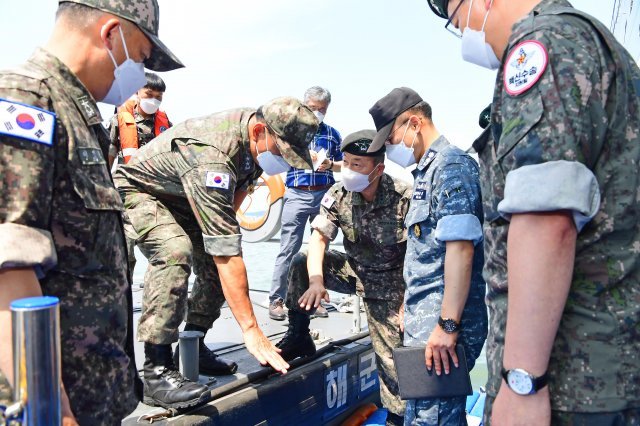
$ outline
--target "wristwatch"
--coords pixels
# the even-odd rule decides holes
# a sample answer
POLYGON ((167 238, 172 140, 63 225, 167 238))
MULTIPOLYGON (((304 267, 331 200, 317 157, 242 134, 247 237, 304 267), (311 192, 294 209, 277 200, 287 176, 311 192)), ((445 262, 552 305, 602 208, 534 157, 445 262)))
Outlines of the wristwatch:
POLYGON ((541 376, 535 377, 523 369, 513 369, 507 370, 502 367, 502 376, 509 388, 517 394, 522 395, 528 395, 535 394, 539 390, 546 386, 548 382, 548 373, 546 372, 541 376))
POLYGON ((439 317, 438 323, 439 325, 445 333, 451 334, 460 331, 461 327, 460 328, 460 323, 452 319, 439 317))

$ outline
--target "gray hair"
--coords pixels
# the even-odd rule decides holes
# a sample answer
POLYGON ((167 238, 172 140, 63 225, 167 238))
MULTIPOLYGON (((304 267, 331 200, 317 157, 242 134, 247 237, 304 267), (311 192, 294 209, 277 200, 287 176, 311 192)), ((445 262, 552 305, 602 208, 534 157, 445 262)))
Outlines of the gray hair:
POLYGON ((305 91, 304 96, 304 101, 305 103, 312 99, 322 102, 327 102, 325 103, 330 104, 331 100, 331 96, 330 92, 326 89, 322 87, 318 86, 313 86, 305 91))

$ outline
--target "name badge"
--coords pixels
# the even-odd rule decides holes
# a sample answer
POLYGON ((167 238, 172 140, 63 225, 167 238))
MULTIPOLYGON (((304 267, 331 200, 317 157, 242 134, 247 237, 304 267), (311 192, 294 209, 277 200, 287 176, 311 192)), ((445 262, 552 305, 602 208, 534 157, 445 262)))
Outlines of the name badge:
POLYGON ((416 189, 413 195, 413 200, 425 200, 426 196, 426 190, 424 189, 416 189))

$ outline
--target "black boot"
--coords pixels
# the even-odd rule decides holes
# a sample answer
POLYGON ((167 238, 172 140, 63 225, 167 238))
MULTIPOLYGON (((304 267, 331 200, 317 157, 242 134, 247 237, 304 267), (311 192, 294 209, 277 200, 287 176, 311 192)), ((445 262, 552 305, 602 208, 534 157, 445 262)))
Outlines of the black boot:
MULTIPOLYGON (((215 376, 222 375, 230 375, 236 373, 238 366, 236 362, 220 357, 204 343, 204 337, 199 339, 199 373, 203 375, 215 376)), ((196 325, 187 323, 185 327, 185 331, 199 331, 206 335, 207 329, 196 325)), ((176 365, 179 365, 179 345, 177 345, 174 354, 174 361, 176 365)))
POLYGON ((310 318, 307 314, 291 309, 289 312, 289 320, 288 329, 282 340, 275 345, 283 351, 279 354, 287 361, 299 357, 313 356, 316 351, 315 345, 309 331, 310 318))
POLYGON ((201 400, 205 401, 210 392, 206 386, 192 382, 182 376, 173 363, 170 345, 157 345, 145 343, 144 384, 144 403, 148 405, 179 409, 190 407, 198 404, 201 400))

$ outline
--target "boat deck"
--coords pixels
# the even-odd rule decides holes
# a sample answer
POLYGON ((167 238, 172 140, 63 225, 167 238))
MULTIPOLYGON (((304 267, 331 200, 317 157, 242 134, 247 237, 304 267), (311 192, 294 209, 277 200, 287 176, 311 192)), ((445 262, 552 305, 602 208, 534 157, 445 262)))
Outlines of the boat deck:
MULTIPOLYGON (((317 357, 302 365, 299 359, 291 363, 292 368, 285 376, 275 373, 269 368, 263 367, 244 348, 241 331, 226 304, 221 311, 221 315, 206 336, 205 342, 220 355, 238 362, 238 371, 235 375, 210 377, 200 376, 200 382, 209 386, 211 390, 211 401, 205 405, 185 413, 169 412, 163 408, 153 407, 140 403, 137 409, 122 422, 126 425, 149 424, 149 416, 159 415, 151 420, 155 423, 236 425, 265 424, 333 424, 344 417, 349 411, 367 401, 378 402, 378 382, 371 346, 366 327, 366 314, 361 313, 361 333, 352 330, 353 314, 330 310, 329 318, 312 318, 311 323, 312 334, 315 329, 320 338, 315 341, 318 351, 317 357)), ((251 290, 250 295, 260 328, 274 342, 279 341, 286 331, 287 321, 273 321, 268 316, 268 302, 267 293, 251 290)), ((142 292, 137 284, 134 288, 134 324, 139 320, 142 292)), ((140 369, 144 361, 143 342, 136 342, 136 363, 140 369)), ((341 295, 331 297, 338 302, 341 295)))

